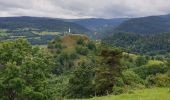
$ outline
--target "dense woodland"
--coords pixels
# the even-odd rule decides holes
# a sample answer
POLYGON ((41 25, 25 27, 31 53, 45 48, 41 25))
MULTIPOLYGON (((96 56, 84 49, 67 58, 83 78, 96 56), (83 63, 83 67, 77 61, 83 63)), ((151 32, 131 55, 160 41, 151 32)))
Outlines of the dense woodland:
POLYGON ((170 52, 170 33, 165 33, 149 34, 143 34, 131 33, 119 32, 117 33, 113 33, 112 35, 106 36, 103 40, 103 42, 114 47, 118 47, 123 48, 130 52, 137 53, 145 54, 150 55, 164 55, 169 52, 170 52))
POLYGON ((126 32, 130 32, 143 34, 158 33, 163 33, 170 32, 170 14, 167 15, 153 16, 142 17, 138 18, 133 18, 124 22, 120 25, 117 27, 116 28, 114 31, 126 32))
MULTIPOLYGON (((160 42, 155 42, 150 41, 152 39, 157 41, 157 36, 152 36, 143 39, 147 40, 138 39, 142 36, 138 36, 129 34, 129 37, 133 37, 134 40, 130 39, 126 39, 120 34, 121 39, 114 42, 117 46, 120 42, 128 43, 125 45, 121 45, 120 47, 130 48, 131 51, 135 50, 136 46, 131 47, 133 42, 138 46, 137 42, 143 43, 142 49, 150 52, 150 50, 156 50, 152 47, 145 49, 145 42, 151 42, 149 44, 157 46, 157 43, 161 43, 161 48, 165 49, 167 53, 161 58, 150 55, 142 54, 135 54, 127 52, 124 48, 118 48, 112 45, 108 45, 105 41, 103 42, 90 40, 87 36, 81 35, 72 35, 58 36, 53 40, 49 42, 47 46, 34 46, 30 44, 27 40, 23 39, 19 39, 11 41, 6 41, 0 42, 0 98, 3 100, 61 100, 66 99, 87 98, 91 98, 97 96, 102 96, 111 94, 118 95, 124 93, 133 93, 134 90, 147 88, 158 87, 170 87, 170 58, 168 55, 169 49, 168 44, 162 45, 168 40, 162 40, 158 34, 159 39, 158 40, 160 42), (124 42, 123 39, 128 41, 124 42), (129 47, 126 47, 127 44, 129 47)), ((168 34, 166 34, 162 36, 168 39, 168 34)), ((109 43, 113 41, 109 41, 109 43)))

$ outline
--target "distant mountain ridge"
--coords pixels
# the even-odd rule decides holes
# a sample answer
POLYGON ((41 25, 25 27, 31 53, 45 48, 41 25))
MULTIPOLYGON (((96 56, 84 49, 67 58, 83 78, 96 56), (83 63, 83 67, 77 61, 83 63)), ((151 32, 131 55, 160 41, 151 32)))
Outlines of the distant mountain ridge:
POLYGON ((12 30, 23 29, 27 28, 31 30, 46 31, 51 31, 64 32, 68 31, 69 28, 71 28, 73 33, 87 33, 91 31, 82 26, 74 23, 62 21, 62 20, 52 18, 36 17, 29 17, 25 16, 23 17, 1 17, 0 20, 0 29, 5 29, 12 30))
POLYGON ((69 27, 71 29, 71 33, 85 34, 93 38, 97 39, 101 39, 106 36, 116 32, 126 32, 139 33, 146 34, 155 33, 159 33, 170 32, 170 13, 169 15, 151 16, 147 17, 133 18, 117 18, 109 19, 97 18, 77 19, 64 19, 56 18, 36 17, 31 17, 27 16, 17 17, 0 17, 0 29, 6 29, 11 33, 21 34, 26 31, 27 31, 28 34, 33 31, 37 31, 40 32, 44 31, 55 32, 59 32, 61 33, 68 32, 69 27))
POLYGON ((70 29, 72 34, 84 34, 89 36, 91 35, 91 31, 84 27, 75 23, 70 22, 66 22, 60 19, 51 18, 37 17, 29 17, 26 16, 22 17, 0 17, 0 41, 9 40, 13 40, 19 38, 26 38, 32 44, 38 45, 42 45, 46 44, 57 36, 60 35, 62 35, 69 32, 69 28, 70 29))
POLYGON ((95 37, 99 38, 97 36, 103 37, 102 33, 103 34, 108 33, 106 32, 115 28, 119 25, 124 21, 128 19, 124 18, 108 19, 96 18, 78 19, 68 19, 52 18, 40 17, 36 17, 23 16, 19 17, 0 17, 0 29, 6 29, 11 31, 18 30, 18 29, 21 30, 29 29, 31 31, 42 31, 59 32, 63 33, 67 31, 68 31, 69 27, 71 29, 71 33, 78 33, 82 34, 83 33, 91 37, 95 37), (93 33, 98 33, 94 35, 93 33))
POLYGON ((113 31, 120 32, 127 32, 140 33, 144 34, 157 33, 163 33, 170 32, 170 14, 166 15, 154 16, 145 17, 137 18, 133 18, 129 20, 125 21, 119 25, 116 29, 113 29, 113 31))

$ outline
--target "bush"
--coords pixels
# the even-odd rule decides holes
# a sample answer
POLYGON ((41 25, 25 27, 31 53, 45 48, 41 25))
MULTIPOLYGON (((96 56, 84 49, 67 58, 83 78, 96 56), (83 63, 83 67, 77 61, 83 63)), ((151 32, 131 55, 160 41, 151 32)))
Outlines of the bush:
POLYGON ((133 90, 129 90, 128 93, 129 94, 134 94, 134 91, 133 90))
POLYGON ((89 42, 87 45, 88 49, 92 50, 96 50, 96 47, 94 43, 93 42, 89 42))
POLYGON ((71 69, 72 71, 74 64, 75 66, 74 61, 74 60, 78 58, 78 55, 74 52, 71 53, 63 52, 61 54, 60 53, 56 59, 58 61, 56 61, 59 65, 60 66, 56 68, 54 72, 56 74, 60 74, 66 72, 70 72, 71 69))
POLYGON ((63 47, 60 43, 56 43, 55 45, 55 49, 62 49, 63 47))
POLYGON ((151 75, 146 78, 146 82, 145 83, 147 87, 150 87, 155 85, 156 84, 154 75, 151 75))
POLYGON ((152 75, 148 76, 146 80, 146 84, 148 87, 153 86, 163 87, 167 87, 170 86, 170 77, 166 74, 156 74, 156 76, 152 75))
POLYGON ((134 72, 130 70, 126 70, 128 71, 125 71, 121 74, 123 74, 123 79, 125 84, 128 85, 132 86, 133 84, 133 86, 137 84, 143 84, 143 80, 134 72))
POLYGON ((124 88, 123 87, 113 86, 112 91, 112 92, 114 95, 118 95, 124 93, 124 88))
POLYGON ((120 77, 116 77, 115 80, 115 85, 121 87, 125 85, 123 79, 120 77))
POLYGON ((89 52, 87 47, 85 47, 77 46, 76 48, 76 52, 79 54, 83 55, 87 55, 88 53, 89 52))
POLYGON ((80 57, 76 54, 78 53, 72 52, 69 56, 71 57, 69 58, 73 60, 74 59, 78 59, 80 57))
POLYGON ((81 37, 77 42, 78 45, 84 45, 85 44, 83 39, 81 37))
POLYGON ((136 68, 135 67, 134 72, 138 74, 141 78, 146 79, 146 77, 148 77, 150 75, 155 75, 159 73, 163 73, 162 74, 167 72, 168 69, 166 65, 165 67, 165 64, 153 64, 151 65, 147 64, 149 65, 144 65, 138 68, 136 68))
POLYGON ((168 70, 168 74, 170 77, 170 57, 167 61, 166 66, 167 64, 168 70))
POLYGON ((68 92, 66 96, 69 98, 88 98, 93 96, 94 94, 94 90, 92 78, 93 78, 92 75, 93 77, 93 72, 91 66, 86 66, 86 64, 81 65, 83 66, 78 66, 72 73, 69 79, 67 90, 67 92, 68 92))
POLYGON ((157 86, 164 87, 170 86, 170 77, 168 75, 164 74, 157 74, 156 77, 156 81, 157 79, 156 84, 157 86))
POLYGON ((137 57, 136 62, 136 64, 138 67, 146 64, 148 61, 146 58, 147 57, 142 56, 138 56, 140 57, 137 57))

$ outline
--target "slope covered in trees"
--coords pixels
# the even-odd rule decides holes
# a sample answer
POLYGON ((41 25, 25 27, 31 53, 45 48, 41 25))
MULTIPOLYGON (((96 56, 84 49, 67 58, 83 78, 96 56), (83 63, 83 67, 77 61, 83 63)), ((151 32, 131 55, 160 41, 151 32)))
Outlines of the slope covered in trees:
POLYGON ((30 45, 27 40, 20 39, 13 41, 8 41, 0 42, 0 98, 3 100, 51 100, 74 99, 91 98, 97 96, 103 96, 111 94, 118 95, 124 93, 131 93, 137 89, 143 89, 153 87, 169 87, 170 83, 170 61, 168 58, 164 59, 153 58, 152 56, 144 55, 136 55, 124 52, 122 49, 112 47, 98 41, 94 41, 90 40, 87 36, 81 35, 66 35, 57 37, 52 41, 48 44, 47 48, 43 47, 38 47, 30 45))
POLYGON ((144 34, 157 33, 161 33, 170 32, 170 15, 162 15, 160 16, 153 16, 138 18, 133 18, 129 20, 124 22, 121 24, 115 29, 113 29, 113 31, 126 32, 140 33, 144 34))
POLYGON ((124 48, 131 52, 135 53, 150 54, 167 54, 165 53, 170 52, 170 33, 166 33, 152 34, 143 35, 135 33, 124 33, 120 32, 122 33, 115 33, 103 39, 103 43, 104 42, 110 45, 118 47, 124 48))
POLYGON ((12 42, 4 42, 0 43, 0 93, 1 91, 0 98, 3 100, 28 100, 32 99, 33 100, 47 100, 54 99, 53 92, 51 88, 52 85, 49 79, 52 78, 51 73, 52 67, 55 65, 52 61, 51 57, 43 53, 42 52, 39 48, 36 47, 34 48, 25 40, 20 39, 12 42))

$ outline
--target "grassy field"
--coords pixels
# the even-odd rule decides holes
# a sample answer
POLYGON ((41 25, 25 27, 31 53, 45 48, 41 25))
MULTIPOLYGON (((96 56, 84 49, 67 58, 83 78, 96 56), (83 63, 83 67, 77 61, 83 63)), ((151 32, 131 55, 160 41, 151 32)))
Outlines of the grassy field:
POLYGON ((0 37, 3 36, 7 36, 8 34, 7 35, 6 30, 4 30, 0 29, 0 37))
POLYGON ((155 65, 164 64, 164 62, 156 60, 151 60, 147 63, 150 65, 155 65))
POLYGON ((42 32, 38 32, 32 31, 34 34, 43 35, 58 35, 62 33, 56 32, 44 32, 46 31, 42 32))
POLYGON ((170 93, 168 89, 169 88, 155 88, 151 89, 146 89, 133 91, 135 92, 130 94, 126 93, 128 94, 116 95, 117 96, 113 95, 105 96, 101 97, 97 97, 89 99, 80 99, 83 100, 170 100, 170 93))

